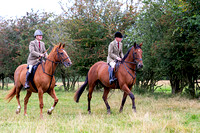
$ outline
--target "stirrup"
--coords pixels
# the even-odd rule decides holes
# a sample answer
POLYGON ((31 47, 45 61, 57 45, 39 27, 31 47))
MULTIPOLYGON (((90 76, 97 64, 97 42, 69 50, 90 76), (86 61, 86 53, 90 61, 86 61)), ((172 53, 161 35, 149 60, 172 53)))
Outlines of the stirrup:
POLYGON ((29 84, 25 83, 24 89, 25 88, 26 89, 30 88, 29 84))
POLYGON ((111 86, 114 82, 114 80, 112 78, 110 81, 109 79, 109 83, 111 86))
POLYGON ((117 79, 118 78, 113 78, 109 80, 110 85, 112 85, 117 79))

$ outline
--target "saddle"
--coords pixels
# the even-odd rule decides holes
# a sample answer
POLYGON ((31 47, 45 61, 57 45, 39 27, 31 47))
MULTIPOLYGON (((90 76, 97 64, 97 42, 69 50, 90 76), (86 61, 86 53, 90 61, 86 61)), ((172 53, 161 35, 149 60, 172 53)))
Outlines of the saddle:
MULTIPOLYGON (((37 92, 38 90, 33 80, 34 78, 35 73, 40 63, 41 65, 41 62, 40 62, 35 65, 33 65, 30 76, 29 75, 29 80, 31 83, 33 87, 37 92)), ((27 66, 27 69, 29 69, 29 66, 27 66)))

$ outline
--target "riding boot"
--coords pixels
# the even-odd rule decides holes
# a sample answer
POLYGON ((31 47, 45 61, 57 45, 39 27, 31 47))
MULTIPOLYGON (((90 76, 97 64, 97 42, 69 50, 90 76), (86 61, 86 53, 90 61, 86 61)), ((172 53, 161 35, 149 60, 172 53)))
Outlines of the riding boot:
POLYGON ((111 66, 109 69, 109 83, 112 84, 113 84, 113 83, 116 79, 114 76, 114 70, 111 66))
POLYGON ((30 74, 27 70, 26 76, 26 80, 24 88, 26 89, 30 88, 29 83, 29 77, 31 73, 30 74))

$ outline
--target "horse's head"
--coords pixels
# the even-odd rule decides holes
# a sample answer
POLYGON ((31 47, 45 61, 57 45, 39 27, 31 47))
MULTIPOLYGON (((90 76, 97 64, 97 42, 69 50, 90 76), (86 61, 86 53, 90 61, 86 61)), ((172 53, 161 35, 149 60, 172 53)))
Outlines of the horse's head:
POLYGON ((66 67, 73 65, 72 64, 72 63, 66 51, 64 50, 65 44, 58 43, 60 44, 58 45, 56 45, 53 50, 53 51, 57 53, 55 57, 55 62, 60 62, 61 63, 66 67))
POLYGON ((142 68, 143 66, 142 54, 143 52, 141 48, 142 44, 143 43, 138 44, 140 45, 136 44, 136 41, 134 44, 133 57, 134 61, 136 64, 138 69, 142 68))

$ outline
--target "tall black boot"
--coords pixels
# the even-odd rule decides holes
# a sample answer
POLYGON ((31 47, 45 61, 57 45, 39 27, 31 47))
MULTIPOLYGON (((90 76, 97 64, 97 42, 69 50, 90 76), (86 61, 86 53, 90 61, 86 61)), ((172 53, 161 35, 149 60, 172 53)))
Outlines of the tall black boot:
POLYGON ((109 83, 112 84, 113 84, 113 83, 116 79, 114 76, 114 69, 111 67, 110 66, 108 70, 109 72, 109 83))
POLYGON ((30 88, 29 83, 29 77, 31 73, 30 74, 27 70, 26 76, 26 80, 24 88, 26 89, 30 88))

